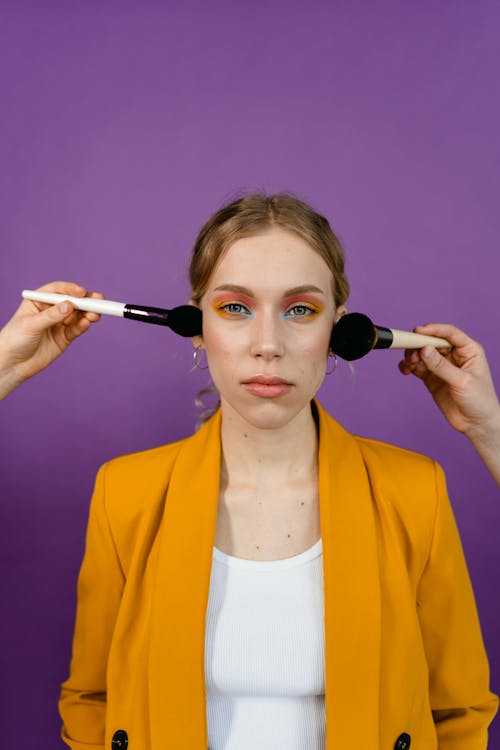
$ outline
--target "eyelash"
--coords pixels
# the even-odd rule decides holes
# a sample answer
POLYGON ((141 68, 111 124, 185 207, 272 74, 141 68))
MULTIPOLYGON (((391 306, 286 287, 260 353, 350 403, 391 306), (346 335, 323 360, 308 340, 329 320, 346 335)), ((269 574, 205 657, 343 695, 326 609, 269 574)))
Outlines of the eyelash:
MULTIPOLYGON (((248 309, 243 303, 227 303, 217 308, 231 315, 237 316, 242 314, 241 310, 246 310, 248 314, 243 313, 244 317, 251 317, 252 313, 248 309), (233 310, 228 309, 230 308, 236 308, 240 308, 240 312, 236 312, 233 310)), ((298 304, 293 306, 283 313, 286 318, 292 310, 296 310, 298 309, 307 311, 307 314, 294 315, 290 317, 295 318, 305 318, 317 313, 317 310, 305 304, 298 304)))
POLYGON ((241 310, 235 312, 234 308, 239 308, 246 310, 248 313, 250 312, 246 306, 241 303, 227 303, 222 305, 217 309, 228 313, 231 315, 237 315, 241 314, 241 310), (230 308, 233 308, 231 311, 230 308))
POLYGON ((299 309, 307 311, 307 313, 306 314, 296 315, 292 316, 295 317, 308 317, 313 314, 317 313, 317 310, 304 304, 296 304, 298 305, 294 305, 286 311, 285 315, 289 313, 291 310, 295 310, 299 309))

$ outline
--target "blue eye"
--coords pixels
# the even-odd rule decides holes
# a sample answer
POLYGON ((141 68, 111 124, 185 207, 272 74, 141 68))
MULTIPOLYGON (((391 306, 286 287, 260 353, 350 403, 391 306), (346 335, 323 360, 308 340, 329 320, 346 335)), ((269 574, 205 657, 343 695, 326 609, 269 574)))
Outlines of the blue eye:
POLYGON ((311 308, 304 305, 295 305, 284 313, 284 317, 292 317, 290 318, 299 317, 305 317, 316 312, 311 308))
POLYGON ((251 311, 247 307, 241 303, 227 303, 219 308, 220 310, 225 312, 231 315, 241 315, 249 317, 252 315, 251 311))

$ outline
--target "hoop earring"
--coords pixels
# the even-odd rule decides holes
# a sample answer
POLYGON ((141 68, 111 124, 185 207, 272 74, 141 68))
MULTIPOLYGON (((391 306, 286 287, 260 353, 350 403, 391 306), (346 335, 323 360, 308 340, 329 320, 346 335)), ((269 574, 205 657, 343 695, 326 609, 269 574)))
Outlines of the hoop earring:
POLYGON ((202 357, 204 357, 202 353, 206 351, 201 345, 194 350, 193 355, 193 370, 195 369, 204 370, 208 369, 208 364, 204 366, 201 366, 200 361, 200 352, 202 357))
POLYGON ((337 357, 335 353, 332 353, 332 355, 329 354, 328 356, 333 356, 333 366, 331 370, 326 370, 326 375, 330 375, 331 374, 335 371, 337 367, 338 361, 337 357))

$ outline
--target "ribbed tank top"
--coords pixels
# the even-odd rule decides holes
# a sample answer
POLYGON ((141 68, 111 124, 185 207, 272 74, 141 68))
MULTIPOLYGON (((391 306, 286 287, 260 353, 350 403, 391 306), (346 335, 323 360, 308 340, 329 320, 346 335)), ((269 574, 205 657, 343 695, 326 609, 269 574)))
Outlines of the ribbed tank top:
POLYGON ((320 538, 316 544, 302 553, 289 558, 269 561, 255 561, 229 556, 214 546, 205 632, 205 669, 209 750, 323 750, 325 746, 324 606, 323 597, 322 542, 320 538))

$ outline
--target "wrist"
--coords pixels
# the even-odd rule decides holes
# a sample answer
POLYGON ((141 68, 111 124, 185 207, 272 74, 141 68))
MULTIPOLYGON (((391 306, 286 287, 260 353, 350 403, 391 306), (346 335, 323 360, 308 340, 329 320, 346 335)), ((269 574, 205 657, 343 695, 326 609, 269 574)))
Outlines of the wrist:
POLYGON ((466 436, 477 448, 484 447, 490 448, 494 446, 500 447, 500 403, 497 401, 496 405, 488 416, 472 425, 463 432, 466 436))
POLYGON ((22 377, 15 366, 10 366, 0 361, 0 401, 16 388, 24 381, 22 377))

